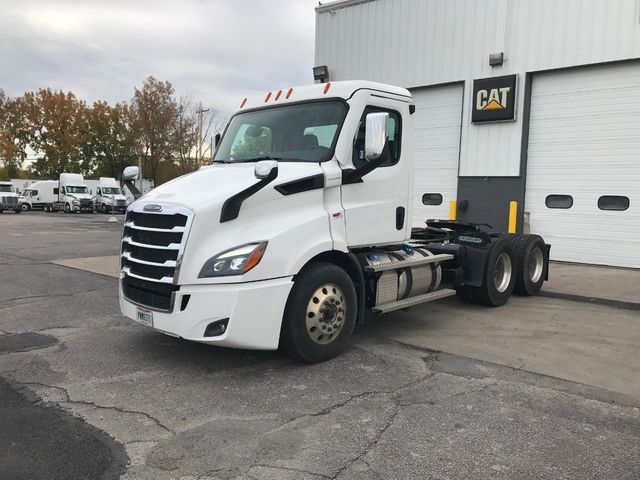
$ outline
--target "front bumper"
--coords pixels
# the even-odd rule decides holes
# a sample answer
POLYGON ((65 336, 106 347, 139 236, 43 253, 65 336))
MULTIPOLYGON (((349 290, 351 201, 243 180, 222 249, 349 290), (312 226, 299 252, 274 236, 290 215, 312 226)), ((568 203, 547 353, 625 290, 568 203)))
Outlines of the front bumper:
MULTIPOLYGON (((282 278, 248 283, 182 286, 175 294, 172 312, 153 311, 153 328, 164 333, 197 342, 235 348, 274 350, 278 348, 280 329, 287 299, 293 284, 292 277, 282 278), (227 329, 224 334, 214 337, 204 337, 205 328, 213 321, 229 318, 227 329), (185 295, 190 295, 186 308, 181 310, 182 300, 185 295)), ((120 283, 120 305, 123 315, 135 321, 138 306, 124 297, 120 283)))

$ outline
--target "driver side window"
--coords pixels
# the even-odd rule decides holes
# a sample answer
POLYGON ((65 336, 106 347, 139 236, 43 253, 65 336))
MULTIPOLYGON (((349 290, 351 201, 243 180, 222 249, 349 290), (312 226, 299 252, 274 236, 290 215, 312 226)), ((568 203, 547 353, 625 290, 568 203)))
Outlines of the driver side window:
POLYGON ((401 124, 400 115, 398 112, 381 108, 369 106, 365 108, 362 116, 360 119, 353 142, 352 159, 355 168, 357 168, 367 163, 364 154, 365 148, 366 116, 370 113, 384 112, 389 114, 388 125, 388 152, 385 153, 388 157, 380 167, 386 167, 394 165, 398 162, 400 157, 401 137, 401 124))

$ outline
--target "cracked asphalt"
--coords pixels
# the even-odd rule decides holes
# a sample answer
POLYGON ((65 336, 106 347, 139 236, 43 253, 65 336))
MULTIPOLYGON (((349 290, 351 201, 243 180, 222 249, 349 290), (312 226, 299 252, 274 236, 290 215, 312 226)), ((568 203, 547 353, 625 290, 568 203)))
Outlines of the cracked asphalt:
MULTIPOLYGON (((616 391, 443 352, 409 346, 386 335, 386 324, 406 321, 393 315, 358 328, 349 349, 339 358, 317 365, 301 365, 278 353, 218 349, 165 336, 131 322, 119 315, 116 279, 51 264, 54 259, 117 255, 121 224, 107 222, 107 216, 27 213, 0 216, 0 473, 1 478, 244 479, 304 480, 327 479, 640 479, 640 399, 626 391, 616 391)), ((507 318, 511 311, 509 306, 493 311, 507 318)))

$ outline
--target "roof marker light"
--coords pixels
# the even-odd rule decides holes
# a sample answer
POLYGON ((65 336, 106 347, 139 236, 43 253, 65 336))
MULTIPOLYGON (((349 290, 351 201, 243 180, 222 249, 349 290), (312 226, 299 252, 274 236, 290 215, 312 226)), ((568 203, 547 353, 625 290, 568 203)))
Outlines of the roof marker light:
POLYGON ((268 94, 266 96, 264 102, 265 100, 265 103, 269 100, 272 94, 272 92, 268 92, 268 94))
POLYGON ((326 94, 330 88, 331 84, 330 82, 327 82, 323 90, 323 94, 326 94))
POLYGON ((282 93, 282 90, 278 90, 278 92, 277 92, 275 97, 275 101, 279 100, 280 97, 282 93))
POLYGON ((247 98, 246 96, 242 101, 240 105, 240 108, 243 108, 245 105, 248 99, 247 98))
POLYGON ((293 91, 293 88, 289 88, 285 96, 285 99, 289 99, 289 98, 291 95, 293 91))

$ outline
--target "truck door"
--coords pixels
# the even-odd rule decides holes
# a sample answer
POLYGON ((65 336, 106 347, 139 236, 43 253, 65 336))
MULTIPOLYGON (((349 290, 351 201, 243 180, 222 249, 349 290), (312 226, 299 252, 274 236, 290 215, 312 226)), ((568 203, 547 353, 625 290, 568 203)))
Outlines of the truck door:
POLYGON ((402 115, 398 109, 398 102, 376 98, 375 102, 370 101, 359 121, 353 141, 352 160, 355 168, 367 163, 364 155, 366 124, 366 115, 375 112, 385 112, 389 114, 388 125, 388 159, 382 165, 363 177, 361 182, 342 185, 342 202, 345 213, 347 242, 349 246, 360 246, 378 244, 387 244, 404 241, 407 237, 405 232, 408 220, 407 201, 411 194, 407 170, 409 162, 410 149, 403 153, 403 138, 407 140, 409 132, 403 132, 402 115))

